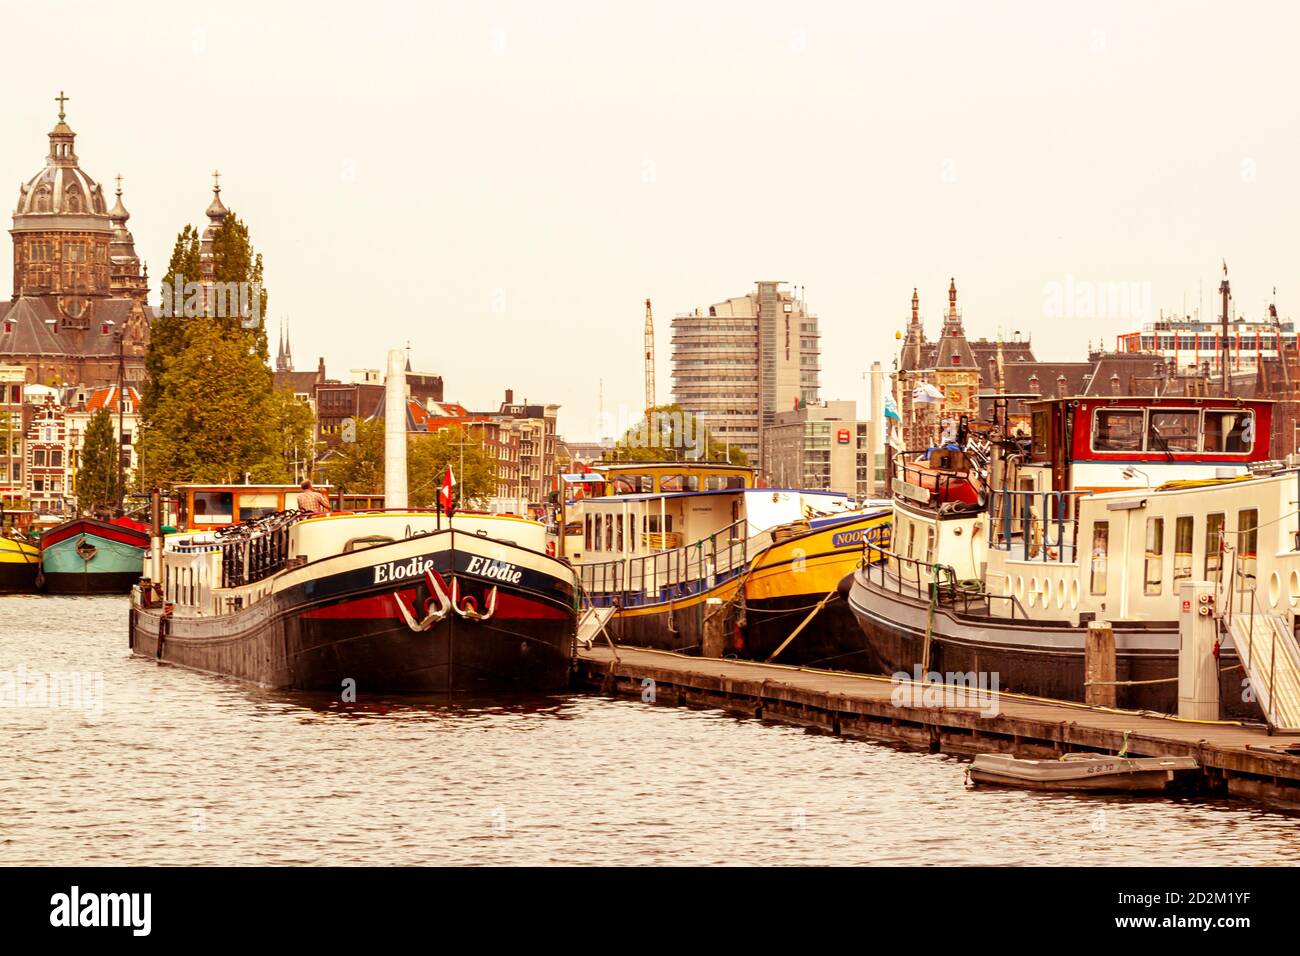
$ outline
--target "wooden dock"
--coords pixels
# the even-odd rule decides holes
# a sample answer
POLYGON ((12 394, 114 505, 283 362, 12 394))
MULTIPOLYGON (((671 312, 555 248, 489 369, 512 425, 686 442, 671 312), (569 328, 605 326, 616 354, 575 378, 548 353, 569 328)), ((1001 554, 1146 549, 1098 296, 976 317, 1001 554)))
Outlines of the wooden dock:
POLYGON ((1127 741, 1128 753, 1137 756, 1193 756, 1202 767, 1199 792, 1261 801, 1280 808, 1300 809, 1300 737, 1270 736, 1263 727, 1229 722, 1201 722, 999 693, 995 708, 915 706, 894 703, 896 686, 889 678, 751 662, 694 657, 639 648, 598 646, 579 651, 576 676, 581 687, 616 696, 633 696, 659 704, 713 708, 760 719, 815 728, 846 737, 892 742, 924 750, 970 756, 979 753, 1009 753, 1025 757, 1056 757, 1068 752, 1118 753, 1127 741))

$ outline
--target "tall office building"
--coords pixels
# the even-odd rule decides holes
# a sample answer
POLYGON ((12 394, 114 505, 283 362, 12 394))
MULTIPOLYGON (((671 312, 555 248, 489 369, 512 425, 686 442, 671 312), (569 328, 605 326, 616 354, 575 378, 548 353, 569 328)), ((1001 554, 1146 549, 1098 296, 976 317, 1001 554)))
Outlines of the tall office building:
POLYGON ((782 289, 777 281, 758 281, 754 292, 673 317, 673 401, 697 416, 712 438, 743 450, 751 463, 767 474, 762 445, 762 427, 773 424, 776 413, 819 401, 820 352, 817 316, 809 314, 801 294, 782 289))

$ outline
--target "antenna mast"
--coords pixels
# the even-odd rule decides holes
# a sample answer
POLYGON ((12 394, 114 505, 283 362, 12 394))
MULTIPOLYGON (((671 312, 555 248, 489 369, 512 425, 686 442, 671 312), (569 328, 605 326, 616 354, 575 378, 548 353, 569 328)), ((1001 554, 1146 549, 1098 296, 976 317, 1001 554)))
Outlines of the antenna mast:
POLYGON ((655 406, 655 359, 654 330, 651 301, 648 297, 645 302, 644 348, 645 354, 644 376, 645 380, 645 403, 648 427, 651 412, 655 406))

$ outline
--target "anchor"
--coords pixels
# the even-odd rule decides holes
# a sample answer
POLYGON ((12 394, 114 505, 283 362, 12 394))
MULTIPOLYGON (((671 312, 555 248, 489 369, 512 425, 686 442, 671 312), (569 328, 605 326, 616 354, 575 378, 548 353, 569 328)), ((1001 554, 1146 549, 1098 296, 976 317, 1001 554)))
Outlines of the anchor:
POLYGON ((425 578, 432 596, 426 603, 427 614, 417 621, 403 600, 399 591, 394 591, 392 596, 408 627, 415 632, 423 632, 428 630, 434 625, 443 620, 452 609, 452 605, 441 586, 441 578, 431 569, 426 571, 425 578), (437 607, 431 610, 428 608, 437 600, 437 607))
POLYGON ((425 580, 432 596, 426 603, 427 614, 418 621, 407 607, 398 591, 393 592, 393 597, 407 625, 412 631, 423 632, 444 619, 453 610, 461 617, 468 620, 483 622, 493 617, 497 606, 498 587, 494 585, 487 594, 485 610, 479 611, 476 599, 472 595, 461 598, 458 579, 453 577, 449 594, 445 582, 435 570, 429 569, 425 574, 425 580), (436 601, 436 607, 429 609, 436 601))
MULTIPOLYGON (((487 596, 485 611, 479 611, 476 599, 472 596, 467 596, 462 600, 460 595, 459 580, 453 576, 449 604, 456 613, 464 619, 476 621, 485 621, 491 618, 495 613, 497 601, 497 587, 493 586, 487 596)), ((441 586, 442 582, 440 578, 435 582, 431 582, 432 586, 436 587, 440 600, 447 597, 441 586)))

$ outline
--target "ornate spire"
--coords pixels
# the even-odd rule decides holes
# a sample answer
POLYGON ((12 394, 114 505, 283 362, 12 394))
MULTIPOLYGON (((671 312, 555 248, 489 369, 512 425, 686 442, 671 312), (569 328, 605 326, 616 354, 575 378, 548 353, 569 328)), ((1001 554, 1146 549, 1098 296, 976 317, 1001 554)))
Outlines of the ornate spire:
POLYGON ((955 277, 950 279, 948 319, 955 320, 958 318, 957 307, 957 292, 955 284, 955 277))
POLYGON ((914 325, 919 325, 919 301, 918 290, 914 287, 911 306, 912 311, 911 324, 914 325))
POLYGON ((55 98, 59 105, 58 121, 49 134, 50 144, 49 161, 51 165, 76 165, 77 161, 74 148, 75 134, 65 122, 65 113, 64 104, 68 98, 61 91, 59 96, 55 98))
POLYGON ((228 210, 221 201, 220 195, 221 189, 219 180, 221 174, 217 169, 213 173, 213 199, 205 213, 214 226, 222 224, 228 214, 228 210))

